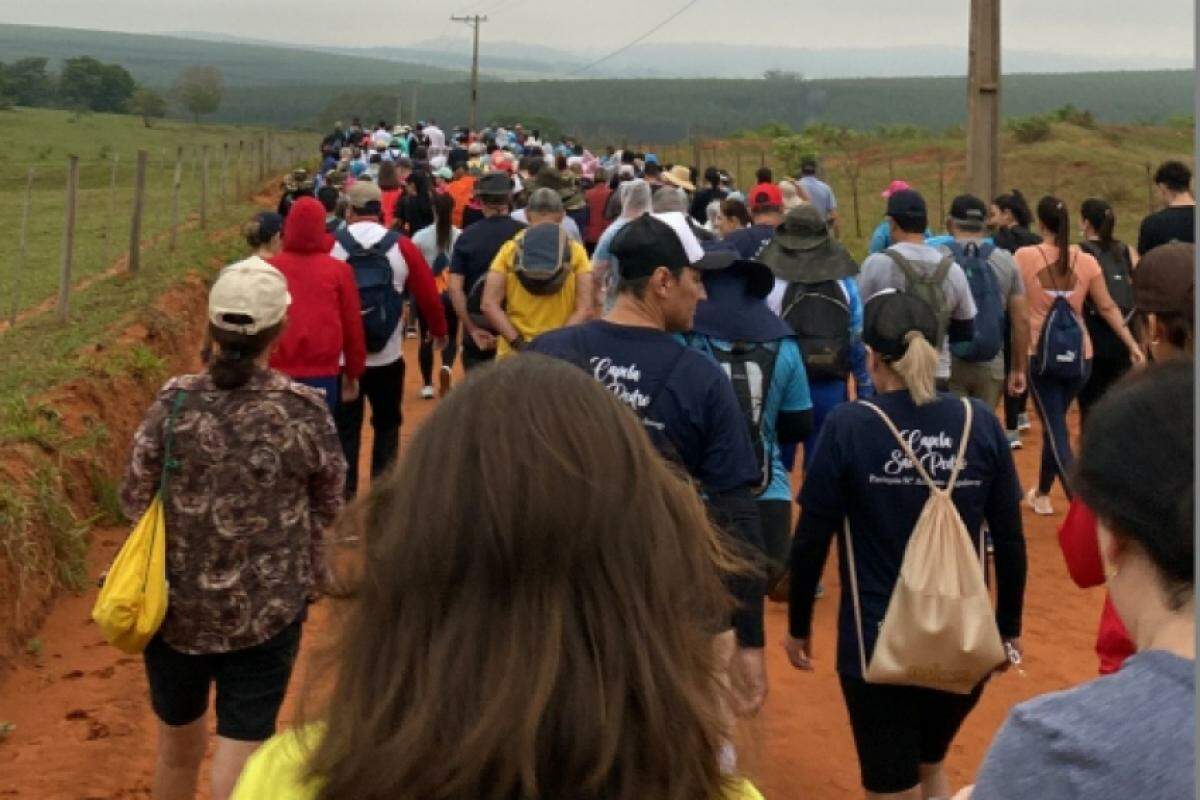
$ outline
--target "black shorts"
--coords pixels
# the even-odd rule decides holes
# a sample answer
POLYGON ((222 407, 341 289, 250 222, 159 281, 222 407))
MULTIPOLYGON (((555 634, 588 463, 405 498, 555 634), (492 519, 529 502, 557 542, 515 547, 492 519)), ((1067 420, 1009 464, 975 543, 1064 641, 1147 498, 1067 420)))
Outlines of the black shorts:
POLYGON ((274 734, 278 714, 284 698, 299 646, 302 623, 299 619, 278 634, 259 645, 225 653, 198 655, 183 653, 169 646, 157 635, 143 653, 153 709, 157 717, 167 726, 182 726, 198 720, 206 713, 211 684, 216 683, 217 735, 233 740, 254 742, 266 740, 274 734))
POLYGON ((871 684, 857 678, 839 675, 842 690, 848 710, 859 761, 863 787, 868 791, 876 793, 898 793, 920 784, 919 766, 937 764, 943 761, 951 743, 966 717, 979 701, 983 688, 983 682, 970 694, 962 695, 917 687, 871 684))

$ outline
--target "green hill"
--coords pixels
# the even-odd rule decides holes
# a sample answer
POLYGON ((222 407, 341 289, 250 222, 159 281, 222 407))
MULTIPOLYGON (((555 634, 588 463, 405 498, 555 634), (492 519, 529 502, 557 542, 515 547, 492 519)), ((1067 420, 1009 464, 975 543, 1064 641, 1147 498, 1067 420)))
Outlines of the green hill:
POLYGON ((54 62, 80 55, 90 55, 102 61, 122 64, 139 82, 156 87, 168 87, 183 68, 198 64, 211 64, 221 68, 228 87, 258 87, 301 84, 312 86, 343 86, 364 79, 375 85, 385 85, 395 81, 419 81, 434 82, 458 79, 462 73, 425 65, 280 47, 207 41, 163 36, 23 25, 0 25, 0 59, 7 62, 26 57, 48 57, 54 62))

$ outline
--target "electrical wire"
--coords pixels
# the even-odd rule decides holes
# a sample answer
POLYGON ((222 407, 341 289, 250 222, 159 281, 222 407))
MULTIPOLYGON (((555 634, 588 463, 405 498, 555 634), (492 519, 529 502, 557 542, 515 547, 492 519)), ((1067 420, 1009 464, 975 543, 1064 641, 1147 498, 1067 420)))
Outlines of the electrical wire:
POLYGON ((700 0, 691 0, 681 8, 648 31, 627 44, 611 52, 606 55, 579 68, 568 74, 572 76, 580 74, 626 51, 648 38, 697 4, 700 0))

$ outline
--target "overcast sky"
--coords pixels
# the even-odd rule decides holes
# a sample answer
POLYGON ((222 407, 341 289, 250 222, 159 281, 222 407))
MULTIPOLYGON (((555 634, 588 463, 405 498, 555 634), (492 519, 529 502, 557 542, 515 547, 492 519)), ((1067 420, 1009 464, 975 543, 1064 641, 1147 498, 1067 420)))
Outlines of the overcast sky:
MULTIPOLYGON (((202 31, 281 41, 349 46, 407 44, 448 35, 467 36, 466 26, 448 22, 450 13, 487 13, 490 18, 482 31, 490 39, 539 43, 572 50, 602 50, 619 47, 657 24, 684 5, 684 0, 439 0, 355 0, 351 4, 314 0, 41 0, 37 3, 0 0, 0 21, 139 32, 202 31), (350 12, 339 20, 337 9, 350 12)), ((702 0, 648 42, 715 42, 823 48, 931 44, 965 46, 969 0, 919 0, 899 3, 882 0, 702 0)), ((1101 52, 1126 56, 1146 53, 1192 61, 1194 31, 1192 0, 1002 0, 1004 48, 1082 54, 1101 52)))

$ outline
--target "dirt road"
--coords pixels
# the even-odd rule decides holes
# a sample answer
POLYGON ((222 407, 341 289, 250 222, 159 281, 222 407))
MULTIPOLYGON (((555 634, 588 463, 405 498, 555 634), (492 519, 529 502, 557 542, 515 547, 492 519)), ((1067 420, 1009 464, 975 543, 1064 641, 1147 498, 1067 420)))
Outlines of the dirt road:
MULTIPOLYGON (((149 797, 155 729, 140 659, 127 657, 107 645, 89 618, 95 591, 82 596, 63 596, 19 665, 0 682, 0 726, 13 725, 6 738, 0 733, 0 797, 45 800, 118 800, 149 797)), ((742 765, 769 798, 829 800, 860 796, 857 769, 849 727, 832 664, 838 586, 832 557, 825 578, 826 598, 818 603, 814 626, 817 672, 799 673, 790 668, 779 644, 786 630, 786 608, 772 604, 767 611, 770 696, 760 717, 744 726, 740 751, 742 765)), ((1040 518, 1025 514, 1029 559, 1029 579, 1025 608, 1025 677, 1011 672, 993 681, 953 746, 948 765, 955 785, 969 782, 987 746, 1011 706, 1027 698, 1084 681, 1095 675, 1096 661, 1092 648, 1103 595, 1099 591, 1081 592, 1068 579, 1054 534, 1061 517, 1040 518)), ((415 353, 410 342, 406 377, 404 441, 437 403, 420 399, 415 353)), ((125 528, 95 531, 91 560, 93 575, 108 563, 126 532, 125 528)), ((1026 485, 1035 475, 1039 447, 1035 431, 1026 434, 1027 447, 1016 455, 1026 485)), ((318 606, 305 633, 305 653, 310 653, 322 638, 323 610, 318 606)), ((302 664, 282 719, 289 720, 297 688, 304 684, 302 664)), ((1055 506, 1064 511, 1066 502, 1056 493, 1055 506)))

